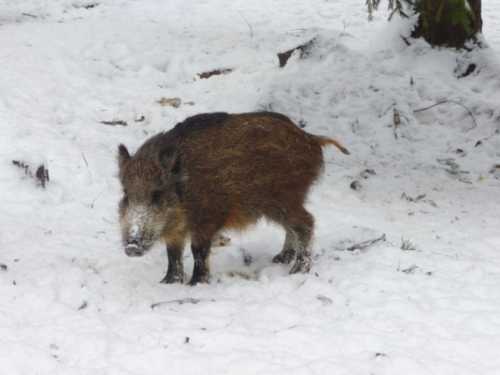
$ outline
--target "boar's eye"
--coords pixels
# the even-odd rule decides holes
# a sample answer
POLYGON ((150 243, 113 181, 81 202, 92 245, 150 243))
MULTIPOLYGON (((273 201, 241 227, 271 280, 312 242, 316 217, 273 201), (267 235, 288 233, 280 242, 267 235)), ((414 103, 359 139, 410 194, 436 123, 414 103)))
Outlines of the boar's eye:
POLYGON ((160 204, 162 196, 162 191, 158 190, 152 192, 151 200, 152 204, 157 206, 160 204))

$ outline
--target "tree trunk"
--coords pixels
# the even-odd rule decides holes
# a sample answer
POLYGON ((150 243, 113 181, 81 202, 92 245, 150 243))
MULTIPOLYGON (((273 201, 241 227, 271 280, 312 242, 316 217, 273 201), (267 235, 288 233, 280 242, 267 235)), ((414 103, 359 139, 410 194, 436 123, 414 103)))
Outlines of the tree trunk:
POLYGON ((477 34, 481 32, 482 28, 481 5, 481 0, 415 0, 415 9, 419 17, 417 25, 412 34, 413 37, 418 38, 422 37, 433 46, 441 46, 459 48, 464 48, 467 41, 475 41, 477 34), (467 6, 467 1, 470 6, 467 6))
POLYGON ((482 19, 482 1, 480 0, 469 0, 469 3, 472 10, 472 12, 474 16, 474 30, 476 30, 476 33, 481 32, 482 32, 482 28, 483 24, 482 19))

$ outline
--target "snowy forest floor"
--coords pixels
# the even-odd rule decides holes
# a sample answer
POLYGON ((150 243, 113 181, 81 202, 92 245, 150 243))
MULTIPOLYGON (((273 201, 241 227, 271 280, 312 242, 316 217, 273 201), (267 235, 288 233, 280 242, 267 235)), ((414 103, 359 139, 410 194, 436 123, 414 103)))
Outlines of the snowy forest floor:
MULTIPOLYGON (((407 48, 399 37, 402 22, 385 23, 387 14, 381 10, 369 24, 363 1, 241 0, 112 0, 2 1, 0 11, 0 373, 33 375, 280 374, 380 375, 385 374, 500 374, 500 168, 500 119, 500 7, 491 0, 484 2, 485 39, 490 48, 467 53, 431 49, 420 41, 407 48), (127 258, 121 248, 116 207, 121 194, 117 177, 116 148, 122 142, 134 150, 150 135, 168 129, 191 114, 210 111, 244 112, 264 109, 284 112, 310 132, 335 137, 350 149, 351 157, 332 149, 325 150, 326 166, 324 176, 313 189, 307 206, 316 218, 313 271, 308 275, 287 275, 288 267, 271 264, 271 257, 280 250, 284 236, 280 229, 263 222, 245 233, 229 233, 231 244, 213 249, 211 285, 159 285, 167 263, 162 245, 141 259, 127 258), (33 167, 45 162, 51 177, 45 190, 11 162, 19 159, 33 167), (282 70, 275 54, 316 37, 316 42, 306 59, 293 56, 282 70), (364 250, 348 251, 348 246, 386 234, 386 240, 364 250), (234 68, 234 72, 201 80, 196 74, 220 68, 234 68), (160 98, 181 98, 179 108, 159 105, 160 98), (108 126, 101 121, 124 120, 128 126, 108 126), (421 112, 414 111, 444 100, 452 101, 421 112), (459 79, 471 63, 477 65, 474 73, 459 79), (349 187, 356 179, 359 190, 349 187), (394 127, 395 112, 401 121, 394 127)), ((186 271, 191 271, 191 254, 185 251, 186 271)))

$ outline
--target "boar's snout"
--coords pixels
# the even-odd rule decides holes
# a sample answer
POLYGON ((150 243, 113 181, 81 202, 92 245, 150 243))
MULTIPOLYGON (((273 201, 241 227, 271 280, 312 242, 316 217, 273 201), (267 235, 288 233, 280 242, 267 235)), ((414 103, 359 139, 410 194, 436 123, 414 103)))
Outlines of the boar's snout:
POLYGON ((146 251, 145 247, 141 244, 139 240, 135 239, 128 239, 125 245, 125 252, 127 256, 132 257, 136 257, 144 255, 145 251, 146 251))

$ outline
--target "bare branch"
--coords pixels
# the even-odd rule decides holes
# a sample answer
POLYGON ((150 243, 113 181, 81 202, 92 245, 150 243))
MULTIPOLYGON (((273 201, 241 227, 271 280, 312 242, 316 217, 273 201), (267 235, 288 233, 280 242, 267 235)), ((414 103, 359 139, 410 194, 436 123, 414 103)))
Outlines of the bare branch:
POLYGON ((45 188, 47 183, 50 179, 48 169, 42 164, 38 166, 34 173, 32 167, 25 162, 18 160, 12 160, 12 164, 23 170, 26 176, 30 177, 36 180, 39 185, 43 188, 45 188))
POLYGON ((435 107, 443 104, 452 103, 460 106, 466 110, 472 119, 473 123, 473 127, 472 127, 466 131, 469 131, 477 127, 478 125, 475 117, 470 109, 459 101, 451 100, 444 100, 437 102, 434 104, 427 107, 422 108, 414 110, 412 112, 417 113, 425 111, 435 107))
POLYGON ((210 71, 200 73, 196 74, 198 75, 200 79, 207 79, 215 75, 225 75, 230 73, 234 71, 233 70, 232 68, 225 68, 221 69, 217 69, 210 71))
POLYGON ((129 124, 125 121, 121 120, 113 120, 111 121, 100 121, 100 123, 105 125, 112 126, 126 126, 129 124))
POLYGON ((379 242, 385 242, 386 240, 386 234, 381 234, 383 235, 378 238, 373 239, 361 242, 362 243, 355 244, 347 248, 348 251, 361 250, 365 249, 379 242))

